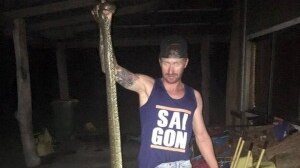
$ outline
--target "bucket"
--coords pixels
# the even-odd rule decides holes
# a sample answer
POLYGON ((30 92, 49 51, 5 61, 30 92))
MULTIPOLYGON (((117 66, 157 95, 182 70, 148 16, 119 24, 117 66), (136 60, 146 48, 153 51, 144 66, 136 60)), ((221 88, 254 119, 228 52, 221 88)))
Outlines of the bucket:
POLYGON ((51 104, 53 111, 53 116, 54 136, 57 142, 63 141, 67 141, 70 140, 71 136, 73 135, 74 127, 74 114, 75 108, 78 103, 78 100, 74 99, 69 99, 71 100, 56 100, 51 103, 51 104))

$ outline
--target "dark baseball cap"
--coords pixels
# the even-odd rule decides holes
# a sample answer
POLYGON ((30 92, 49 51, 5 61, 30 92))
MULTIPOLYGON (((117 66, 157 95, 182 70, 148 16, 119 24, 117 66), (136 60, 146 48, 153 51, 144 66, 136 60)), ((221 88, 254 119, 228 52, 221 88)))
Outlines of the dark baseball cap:
POLYGON ((168 36, 163 39, 160 44, 160 53, 159 57, 162 58, 188 58, 187 53, 187 44, 186 40, 182 37, 177 35, 170 35, 172 36, 168 36))

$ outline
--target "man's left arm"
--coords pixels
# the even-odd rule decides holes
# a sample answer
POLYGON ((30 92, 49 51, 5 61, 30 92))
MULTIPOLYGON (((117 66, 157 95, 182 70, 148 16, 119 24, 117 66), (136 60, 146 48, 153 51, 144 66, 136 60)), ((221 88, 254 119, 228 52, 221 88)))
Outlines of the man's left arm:
POLYGON ((202 109, 203 105, 201 96, 199 92, 195 90, 195 95, 197 103, 197 107, 194 114, 193 121, 193 130, 194 132, 197 145, 202 155, 206 161, 210 168, 218 168, 218 166, 214 152, 212 142, 210 137, 206 129, 204 122, 202 113, 202 109))

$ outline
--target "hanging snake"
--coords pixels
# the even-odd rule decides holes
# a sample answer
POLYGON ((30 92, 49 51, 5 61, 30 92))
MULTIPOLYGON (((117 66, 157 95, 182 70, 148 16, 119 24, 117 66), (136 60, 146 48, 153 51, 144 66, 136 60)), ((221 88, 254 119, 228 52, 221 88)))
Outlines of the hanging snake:
POLYGON ((111 34, 111 24, 112 16, 116 9, 114 5, 110 3, 104 2, 96 6, 92 11, 93 16, 99 25, 99 34, 100 39, 99 46, 99 52, 101 64, 102 71, 106 74, 106 87, 107 95, 108 115, 109 137, 110 141, 110 145, 111 167, 114 168, 122 168, 122 159, 121 146, 120 133, 119 118, 118 114, 117 97, 116 89, 115 66, 115 59, 112 45, 111 34))

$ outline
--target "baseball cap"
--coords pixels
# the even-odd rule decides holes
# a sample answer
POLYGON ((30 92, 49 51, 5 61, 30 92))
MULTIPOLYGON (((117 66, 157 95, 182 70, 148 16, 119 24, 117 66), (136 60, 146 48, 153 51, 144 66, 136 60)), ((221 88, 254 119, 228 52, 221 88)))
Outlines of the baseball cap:
POLYGON ((160 53, 159 57, 162 58, 187 58, 187 44, 186 40, 182 37, 177 35, 170 35, 172 36, 168 36, 163 39, 160 44, 160 53))

